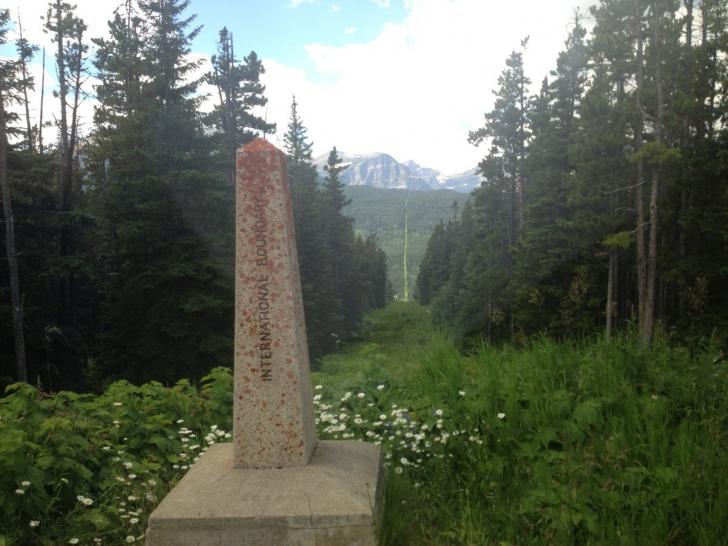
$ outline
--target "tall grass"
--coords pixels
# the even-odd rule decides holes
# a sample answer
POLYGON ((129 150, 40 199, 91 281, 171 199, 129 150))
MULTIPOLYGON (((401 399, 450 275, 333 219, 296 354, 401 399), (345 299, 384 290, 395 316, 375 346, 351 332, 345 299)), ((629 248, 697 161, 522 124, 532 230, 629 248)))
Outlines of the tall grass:
POLYGON ((472 544, 725 545, 728 535, 728 363, 715 361, 709 350, 696 354, 662 345, 645 352, 630 338, 563 343, 538 338, 523 349, 482 347, 463 357, 454 345, 429 329, 425 311, 413 305, 399 305, 370 317, 369 342, 325 360, 315 380, 324 384, 323 414, 350 411, 359 416, 357 427, 325 426, 321 434, 364 436, 385 446, 391 475, 381 541, 387 545, 472 544), (385 422, 367 416, 386 411, 393 417, 385 422), (355 405, 345 391, 366 393, 355 405), (421 429, 423 437, 415 441, 405 440, 421 429), (400 466, 399 458, 411 461, 400 466))

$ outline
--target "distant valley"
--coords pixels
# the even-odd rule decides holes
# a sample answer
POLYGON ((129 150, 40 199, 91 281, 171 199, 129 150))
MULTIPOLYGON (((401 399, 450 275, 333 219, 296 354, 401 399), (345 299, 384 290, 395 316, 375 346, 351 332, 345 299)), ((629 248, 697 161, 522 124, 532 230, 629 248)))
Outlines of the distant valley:
POLYGON ((403 269, 405 200, 407 199, 408 219, 408 279, 411 294, 413 291, 420 264, 424 255, 431 231, 441 221, 446 221, 458 214, 469 197, 466 193, 445 189, 429 191, 410 191, 361 185, 349 185, 344 189, 350 203, 344 210, 344 214, 354 219, 354 229, 363 234, 375 234, 380 245, 387 257, 389 278, 396 298, 401 298, 404 293, 404 273, 403 269))

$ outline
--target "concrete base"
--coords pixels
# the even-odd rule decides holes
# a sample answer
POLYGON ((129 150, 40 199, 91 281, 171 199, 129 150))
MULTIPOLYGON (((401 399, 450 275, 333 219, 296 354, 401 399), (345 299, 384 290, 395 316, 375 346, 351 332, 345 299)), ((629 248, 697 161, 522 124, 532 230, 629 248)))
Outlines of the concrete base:
POLYGON ((208 449, 150 516, 146 536, 146 546, 375 546, 379 511, 383 489, 380 447, 375 445, 351 441, 320 441, 308 466, 277 469, 233 469, 233 444, 217 444, 208 449))

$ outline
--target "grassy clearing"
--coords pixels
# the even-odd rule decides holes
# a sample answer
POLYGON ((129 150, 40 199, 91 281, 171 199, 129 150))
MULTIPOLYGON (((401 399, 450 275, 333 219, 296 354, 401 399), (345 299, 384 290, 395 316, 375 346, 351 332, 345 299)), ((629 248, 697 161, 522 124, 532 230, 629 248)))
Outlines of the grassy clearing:
POLYGON ((381 543, 394 545, 453 544, 634 544, 719 545, 728 537, 728 363, 715 360, 709 349, 697 355, 659 345, 649 352, 640 351, 631 339, 566 344, 537 339, 524 349, 482 347, 466 358, 444 337, 431 331, 426 311, 412 304, 399 304, 369 316, 364 342, 324 360, 314 378, 321 385, 317 405, 322 437, 362 437, 382 444, 388 456, 389 486, 381 543))
MULTIPOLYGON (((631 339, 566 345, 539 339, 523 350, 483 347, 464 358, 446 337, 431 330, 428 312, 415 304, 398 304, 368 316, 362 341, 324 359, 314 377, 319 438, 358 438, 383 445, 388 476, 380 544, 384 546, 463 545, 722 545, 728 533, 728 366, 706 350, 698 354, 662 346, 642 353, 631 339)), ((232 416, 232 376, 229 369, 219 367, 196 388, 184 380, 169 389, 155 382, 139 387, 118 381, 100 395, 62 392, 50 397, 27 385, 12 385, 0 403, 0 546, 75 544, 124 544, 141 542, 149 513, 209 445, 230 439, 232 416)))

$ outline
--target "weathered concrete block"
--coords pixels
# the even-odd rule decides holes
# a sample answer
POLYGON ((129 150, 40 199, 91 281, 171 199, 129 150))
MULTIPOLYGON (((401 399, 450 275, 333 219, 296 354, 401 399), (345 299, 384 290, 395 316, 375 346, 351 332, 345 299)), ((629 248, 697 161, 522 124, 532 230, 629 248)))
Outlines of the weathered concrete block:
POLYGON ((216 444, 209 449, 150 516, 146 540, 148 546, 374 546, 382 492, 381 452, 379 446, 356 441, 320 441, 307 467, 297 467, 258 469, 233 468, 233 444, 216 444))

